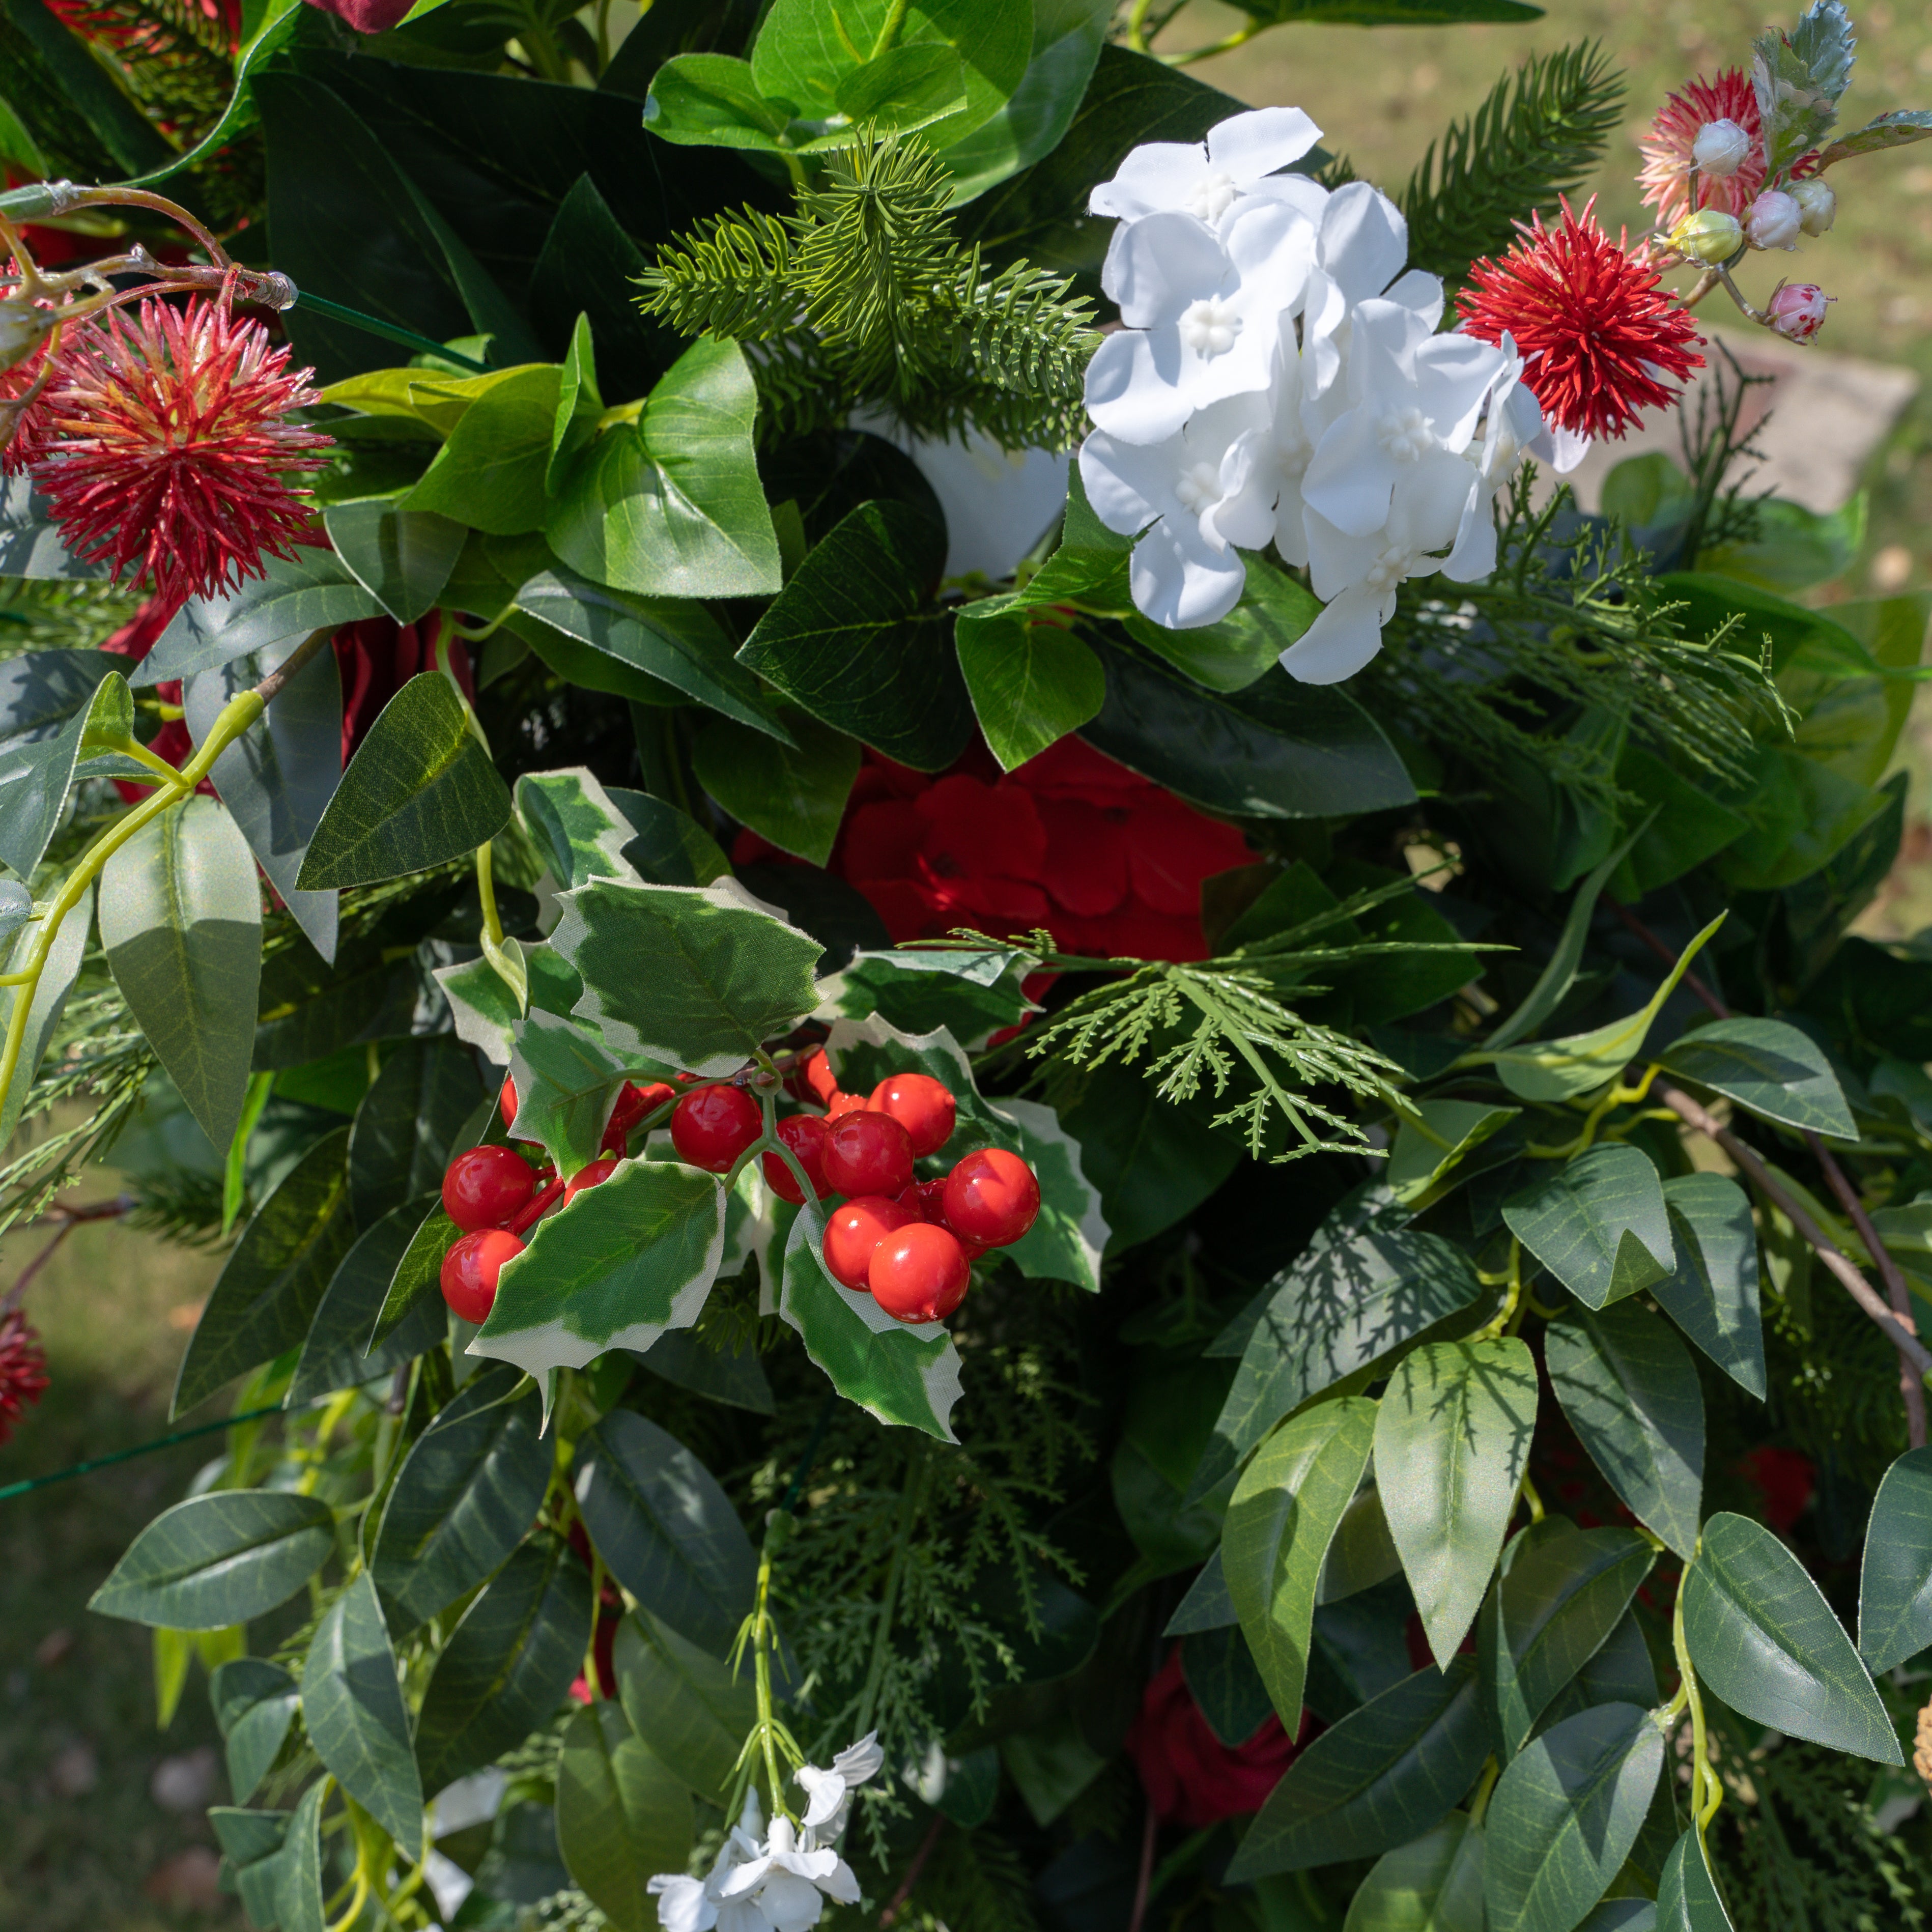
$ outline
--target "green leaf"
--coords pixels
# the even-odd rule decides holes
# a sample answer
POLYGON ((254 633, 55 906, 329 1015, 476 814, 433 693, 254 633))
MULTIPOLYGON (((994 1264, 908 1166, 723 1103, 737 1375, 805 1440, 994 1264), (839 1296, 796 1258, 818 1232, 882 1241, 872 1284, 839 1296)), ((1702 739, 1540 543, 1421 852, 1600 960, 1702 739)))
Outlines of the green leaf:
POLYGON ((1826 1057, 1808 1036, 1786 1022, 1755 1017, 1718 1020, 1684 1035, 1657 1056, 1662 1066, 1680 1078, 1724 1095, 1753 1113, 1802 1131, 1812 1131, 1843 1140, 1856 1140, 1858 1132, 1826 1057))
POLYGON ((230 1790, 243 1803, 253 1796, 278 1754, 299 1708, 299 1691, 295 1678, 286 1670, 264 1659, 244 1657, 220 1664, 210 1676, 209 1696, 218 1729, 224 1741, 230 1790))
POLYGON ((723 1805, 742 1741, 756 1718, 756 1693, 748 1674, 734 1675, 730 1666, 685 1638, 662 1619, 641 1609, 626 1617, 617 1631, 613 1655, 619 1694, 635 1733, 664 1766, 707 1802, 723 1805))
POLYGON ((24 473, 0 479, 0 577, 74 581, 98 580, 108 575, 105 562, 87 561, 69 551, 52 518, 47 500, 35 490, 31 476, 24 473))
POLYGON ((1246 583, 1240 602, 1226 618, 1208 626, 1172 631, 1130 609, 1124 620, 1126 630, 1138 644, 1156 653, 1197 684, 1227 693, 1245 689, 1266 674, 1307 629, 1322 608, 1319 600, 1297 580, 1256 556, 1247 560, 1246 583))
POLYGON ((886 1424, 907 1425, 945 1442, 956 1441, 948 1418, 961 1393, 959 1354, 943 1324, 906 1324, 886 1315, 872 1295, 850 1291, 833 1280, 824 1268, 814 1218, 801 1214, 793 1222, 784 1250, 779 1313, 802 1336, 806 1353, 842 1395, 886 1424))
POLYGON ((652 75, 644 110, 644 124, 660 138, 681 146, 716 146, 770 152, 784 152, 783 136, 793 117, 788 104, 770 101, 759 92, 749 62, 717 52, 679 53, 664 62, 652 75))
POLYGON ((344 1789, 394 1838, 405 1856, 418 1856, 424 1832, 422 1786, 411 1748, 409 1714, 403 1698, 397 1664, 371 1575, 365 1570, 357 1576, 330 1604, 309 1646, 302 1676, 302 1705, 308 1742, 344 1789))
MULTIPOLYGON (((742 1351, 717 1350, 684 1330, 668 1330, 637 1358, 652 1374, 668 1382, 728 1406, 768 1417, 776 1413, 776 1402, 768 1379, 756 1354, 748 1347, 742 1351)), ((742 1177, 740 1188, 732 1198, 742 1209, 742 1177)))
POLYGON ((389 1210, 360 1235, 334 1273, 303 1345, 287 1398, 294 1408, 343 1388, 362 1384, 390 1374, 446 1338, 448 1326, 440 1299, 418 1301, 406 1318, 375 1348, 368 1347, 368 1337, 400 1266, 427 1216, 432 1199, 426 1196, 389 1210))
POLYGON ((1754 508, 1755 532, 1748 539, 1705 546, 1698 554, 1700 570, 1720 573, 1772 591, 1790 594, 1816 587, 1847 572, 1864 548, 1869 499, 1862 490, 1832 512, 1822 513, 1775 496, 1759 498, 1754 508))
POLYGON ((90 1610, 152 1625, 183 1630, 219 1630, 262 1616, 294 1595, 328 1558, 334 1547, 333 1512, 321 1499, 279 1490, 217 1491, 172 1505, 146 1526, 88 1602, 90 1610))
POLYGON ((307 889, 370 884, 427 868, 467 854, 494 837, 511 815, 510 794, 472 729, 460 695, 441 672, 426 672, 413 677, 388 702, 354 755, 314 835, 298 880, 307 889))
POLYGON ((1488 1924, 1493 1932, 1550 1932, 1576 1926, 1602 1897, 1636 1842, 1664 1762, 1664 1736, 1646 1712, 1634 1706, 1611 1702, 1581 1712, 1535 1738, 1503 1772, 1485 1819, 1484 1890, 1488 1924))
POLYGON ((788 709, 783 713, 784 726, 796 748, 787 748, 728 718, 711 718, 701 727, 692 748, 692 768, 700 784, 730 816, 782 850, 821 868, 830 859, 862 759, 859 742, 800 711, 788 709))
MULTIPOLYGON (((335 551, 352 575, 399 624, 412 624, 434 608, 468 538, 465 523, 424 508, 403 509, 394 501, 379 498, 331 504, 323 512, 324 524, 335 551)), ((448 454, 447 446, 436 460, 439 465, 448 454)))
POLYGON ((1674 1239, 1676 1266, 1670 1276, 1652 1285, 1650 1292, 1687 1336, 1744 1390, 1762 1401, 1767 1392, 1759 1296, 1757 1238, 1748 1198, 1737 1183, 1720 1174, 1695 1174, 1672 1178, 1663 1186, 1674 1239))
POLYGON ((520 820, 542 852, 553 878, 566 889, 587 884, 593 876, 633 880, 640 876, 623 853, 635 832, 630 820, 587 767, 578 766, 547 772, 524 773, 517 781, 513 798, 520 820))
POLYGON ((562 914, 550 943, 583 977, 585 989, 578 1010, 598 1025, 614 1052, 712 1078, 727 1077, 744 1065, 765 1040, 788 1033, 816 1004, 812 974, 821 950, 818 941, 764 910, 730 878, 699 889, 597 882, 559 896, 562 914), (639 980, 638 962, 653 962, 648 983, 639 980))
POLYGON ((1708 1863, 1700 1833, 1694 1828, 1686 1830, 1673 1847, 1664 1868, 1658 1894, 1656 1932, 1735 1932, 1708 1863))
POLYGON ((411 1446, 386 1501, 370 1553, 370 1570, 393 1630, 404 1635, 446 1610, 494 1573, 515 1550, 536 1520, 552 1471, 553 1451, 540 1438, 543 1405, 539 1388, 508 1365, 488 1364, 466 1383, 411 1446))
POLYGON ((1838 160, 1857 154, 1876 152, 1932 137, 1932 110, 1898 110, 1880 114, 1862 128, 1829 145, 1820 157, 1819 167, 1821 171, 1838 160))
POLYGON ((1876 1673, 1887 1671, 1932 1645, 1932 1448, 1910 1450, 1894 1461, 1879 1486, 1866 1534, 1859 1596, 1858 1649, 1868 1668, 1876 1673))
POLYGON ((581 1668, 592 1633, 592 1609, 590 1574, 561 1538, 541 1529, 518 1547, 470 1606, 439 1655, 424 1697, 415 1742, 424 1787, 432 1792, 493 1761, 550 1720, 581 1668))
POLYGON ((654 1874, 682 1871, 691 1853, 694 1818, 690 1792, 632 1731, 621 1706, 602 1699, 576 1713, 565 1730, 556 1768, 556 1822, 559 1846, 573 1880, 618 1932, 644 1932, 659 1923, 656 1904, 646 1888, 654 1874))
POLYGON ((1016 1024, 1036 1008, 1024 994, 1023 981, 1037 964, 1031 956, 1003 948, 973 951, 922 947, 914 951, 859 951, 842 970, 820 980, 815 1017, 830 1021, 842 1017, 861 1020, 874 1013, 909 1036, 946 1028, 968 1052, 980 1051, 992 1032, 1016 1024))
POLYGON ((439 1292, 440 1262, 464 1233, 437 1203, 418 1227, 394 1270, 369 1336, 367 1347, 371 1352, 386 1343, 411 1316, 429 1305, 434 1316, 430 1298, 439 1292))
POLYGON ((1406 1844, 1440 1822, 1469 1789, 1489 1749, 1472 1659, 1456 1657, 1446 1673, 1431 1666, 1406 1678, 1344 1717, 1300 1754, 1266 1800, 1228 1869, 1231 1882, 1377 1855, 1406 1844))
POLYGON ((176 1416, 216 1392, 232 1378, 297 1346, 306 1335, 329 1282, 354 1240, 344 1162, 350 1133, 344 1127, 316 1142, 280 1182, 250 1222, 230 1254, 206 1304, 178 1372, 170 1413, 176 1416))
MULTIPOLYGON (((68 997, 79 974, 92 926, 94 891, 91 885, 84 889, 50 946, 23 1024, 19 1058, 11 1082, 0 1102, 0 1148, 10 1142, 28 1100, 33 1078, 62 1018, 68 997)), ((10 969, 20 970, 37 936, 32 927, 16 932, 8 962, 10 969)), ((0 988, 0 1024, 11 1029, 16 1002, 25 996, 24 988, 0 988)))
POLYGON ((930 602, 944 566, 944 533, 928 518, 902 503, 870 502, 851 512, 814 548, 754 626, 738 658, 814 717, 900 762, 925 771, 942 771, 959 756, 972 732, 972 706, 948 637, 952 614, 930 602))
POLYGON ((1238 1627, 1231 1626, 1190 1636, 1181 1646, 1183 1672, 1188 1690, 1217 1739, 1232 1750, 1247 1742, 1275 1712, 1267 1687, 1256 1667, 1246 1639, 1238 1627))
POLYGON ((1222 1543, 1224 1570, 1244 1634, 1284 1726, 1299 1726, 1317 1587, 1331 1539, 1366 1468, 1376 1431, 1376 1404, 1362 1398, 1346 1396, 1320 1404, 1283 1425, 1262 1446, 1238 1484, 1230 1502, 1222 1543))
POLYGON ((494 535, 511 536, 540 530, 550 510, 546 484, 562 372, 556 364, 536 364, 509 371, 465 412, 420 480, 401 502, 405 512, 429 514, 494 535))
POLYGON ((604 1415, 578 1443, 570 1478, 585 1526, 611 1575, 653 1616, 716 1658, 726 1656, 752 1603, 758 1560, 724 1490, 692 1453, 658 1426, 632 1411, 616 1409, 604 1415))
POLYGON ((209 1806, 206 1816, 226 1857, 248 1918, 257 1927, 271 1927, 275 1923, 274 1892, 280 1864, 278 1856, 286 1840, 292 1814, 287 1811, 250 1810, 230 1806, 209 1806))
POLYGON ((514 1129, 518 1138, 539 1142, 560 1173, 568 1178, 598 1156, 602 1135, 626 1073, 626 1066, 582 1025, 535 1007, 526 1018, 513 1023, 510 1069, 518 1100, 514 1129))
POLYGON ((625 849, 629 861, 650 884, 684 886, 705 886, 730 873, 730 864, 710 834, 675 806, 647 793, 614 787, 607 794, 629 822, 633 833, 625 849))
POLYGON ((187 151, 170 158, 163 166, 137 178, 132 185, 151 188, 208 160, 227 147, 233 137, 244 130, 254 112, 250 84, 255 69, 290 38, 300 16, 298 0, 264 0, 264 4, 244 22, 242 40, 234 56, 233 92, 217 120, 187 151))
POLYGON ((282 1851, 273 1862, 272 1917, 282 1932, 327 1932, 320 1832, 321 1812, 330 1789, 325 1780, 317 1780, 304 1793, 290 1820, 282 1851))
POLYGON ((1836 103, 1848 82, 1853 59, 1851 23, 1840 0, 1814 0, 1790 34, 1774 27, 1760 34, 1753 44, 1752 79, 1760 110, 1767 176, 1774 178, 1820 142, 1836 120, 1836 103))
POLYGON ((1090 720, 1100 712, 1107 693, 1105 673, 1092 650, 1060 622, 1046 618, 1032 621, 1010 597, 994 597, 964 608, 956 619, 955 639, 959 665, 982 736, 1002 769, 1012 771, 1090 720))
POLYGON ((1342 1932, 1483 1932, 1483 1830, 1456 1811, 1422 1836, 1382 1856, 1358 1888, 1349 1906, 1342 1932))
POLYGON ((300 641, 318 629, 329 630, 382 613, 382 606, 332 549, 304 544, 290 560, 264 554, 259 561, 262 574, 246 579, 232 592, 187 601, 141 662, 140 674, 144 684, 184 677, 278 644, 300 641))
POLYGON ((25 880, 37 868, 57 826, 84 736, 111 739, 128 736, 133 719, 132 697, 125 678, 101 664, 102 653, 73 653, 76 662, 62 662, 68 653, 31 653, 0 667, 0 794, 7 799, 7 809, 0 816, 0 860, 25 880))
POLYGON ((1699 1678, 1741 1714, 1792 1736, 1896 1766, 1904 1762, 1895 1732, 1866 1669, 1816 1585, 1796 1557, 1766 1528, 1738 1515, 1721 1512, 1706 1523, 1700 1549, 1684 1576, 1683 1609, 1688 1649, 1699 1678))
POLYGON ((1427 26, 1484 22, 1518 23, 1542 17, 1544 10, 1520 0, 1244 0, 1243 10, 1266 24, 1296 22, 1344 24, 1355 26, 1427 26))
POLYGON ((1588 1454, 1623 1502, 1672 1549, 1688 1559, 1696 1549, 1706 1434, 1702 1393, 1694 1363, 1670 1327, 1648 1310, 1634 1304, 1592 1313, 1577 1310, 1546 1332, 1546 1366, 1559 1404, 1588 1454))
POLYGON ((1676 1264, 1664 1192, 1654 1167, 1642 1150, 1626 1143, 1606 1142, 1561 1164, 1547 1178, 1505 1200, 1501 1210, 1509 1228, 1563 1286, 1592 1309, 1600 1309, 1668 1276, 1676 1264))
POLYGON ((1401 1472, 1401 1480, 1382 1489, 1382 1504, 1434 1654, 1441 1663, 1452 1659, 1479 1607, 1516 1502, 1537 1413, 1537 1370, 1526 1346, 1516 1337, 1424 1344, 1398 1364, 1380 1406, 1375 1436, 1377 1468, 1401 1472))
POLYGON ((351 1203, 358 1228, 365 1228, 402 1204, 438 1192, 464 1127, 483 1096, 472 1055, 448 1038, 433 1036, 407 1040, 397 1045, 362 1099, 352 1126, 347 1156, 351 1203))
POLYGON ((1636 1532, 1619 1528, 1574 1529, 1560 1518, 1550 1517, 1519 1542, 1481 1616, 1477 1645, 1486 1698, 1506 1759, 1520 1750, 1546 1708, 1600 1649, 1618 1624, 1655 1561, 1652 1545, 1636 1532))
POLYGON ((782 586, 778 542, 758 478, 752 434, 758 399, 751 371, 736 341, 706 337, 688 347, 652 389, 637 419, 608 427, 578 460, 544 526, 554 548, 568 566, 596 582, 651 596, 690 598, 772 595, 782 586))
POLYGON ((1520 1108, 1451 1100, 1424 1100, 1412 1102, 1414 1112, 1402 1114, 1384 1178, 1396 1201, 1414 1204, 1469 1154, 1522 1112, 1520 1108))

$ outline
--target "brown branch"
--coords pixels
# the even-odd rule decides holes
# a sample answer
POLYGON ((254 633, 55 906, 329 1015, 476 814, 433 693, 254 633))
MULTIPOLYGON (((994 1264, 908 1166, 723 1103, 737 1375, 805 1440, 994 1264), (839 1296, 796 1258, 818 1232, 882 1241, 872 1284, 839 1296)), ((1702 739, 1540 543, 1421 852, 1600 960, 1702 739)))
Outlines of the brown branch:
POLYGON ((892 1924, 921 1874, 947 1821, 944 1814, 936 1814, 932 1825, 914 1854, 904 1878, 882 1912, 878 1924, 883 1928, 892 1924))
POLYGON ((303 669, 332 639, 337 627, 332 626, 313 632, 278 668, 268 674, 253 690, 265 706, 274 700, 288 682, 303 669))
POLYGON ((0 1296, 0 1318, 20 1307, 29 1283, 52 1257, 73 1228, 82 1222, 124 1217, 136 1204, 133 1197, 123 1194, 104 1202, 79 1207, 55 1203, 43 1218, 58 1223, 47 1243, 23 1268, 5 1294, 0 1296))
POLYGON ((1141 1932, 1149 1904, 1159 1819, 1151 1798, 1147 1806, 1135 1898, 1127 1932, 1141 1932))

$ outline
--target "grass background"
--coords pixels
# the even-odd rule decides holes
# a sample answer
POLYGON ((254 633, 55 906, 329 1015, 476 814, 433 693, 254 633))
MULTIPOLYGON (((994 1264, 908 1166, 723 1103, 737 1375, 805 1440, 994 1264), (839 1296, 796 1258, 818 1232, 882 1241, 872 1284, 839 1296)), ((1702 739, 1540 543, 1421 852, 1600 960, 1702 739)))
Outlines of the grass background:
MULTIPOLYGON (((218 1438, 208 1438, 0 1504, 0 1924, 42 1932, 184 1932, 243 1922, 231 1903, 205 1912, 146 1894, 157 1873, 182 1872, 212 1840, 203 1821, 167 1811, 149 1795, 157 1765, 215 1742, 198 1672, 167 1732, 156 1729, 148 1633, 86 1614, 86 1600, 143 1522, 180 1495, 218 1438)), ((1697 73, 1742 62, 1767 12, 1754 0, 1559 0, 1533 26, 1438 30, 1285 27, 1193 70, 1242 100, 1303 105, 1365 176, 1397 188, 1450 118, 1471 112, 1498 76, 1530 52, 1600 37, 1628 71, 1624 122, 1598 183, 1605 218, 1640 228, 1635 137, 1668 92, 1697 73)), ((216 1262, 107 1223, 78 1228, 34 1282, 30 1311, 46 1342, 53 1387, 0 1454, 0 1485, 164 1434, 172 1371, 216 1262)), ((1840 220, 1792 266, 1839 296, 1822 340, 1826 349, 1908 364, 1926 379, 1919 400, 1874 460, 1871 530, 1864 554, 1838 596, 1932 584, 1932 142, 1838 169, 1840 220)), ((1862 40, 1846 116, 1854 126, 1891 107, 1932 105, 1932 13, 1918 0, 1882 0, 1854 13, 1862 40)), ((1204 0, 1178 20, 1162 44, 1170 50, 1210 44, 1239 26, 1243 16, 1204 0)), ((1932 920, 1932 892, 1904 880, 1884 916, 1900 932, 1932 920)), ((1920 797, 1932 793, 1932 736, 1922 710, 1906 751, 1920 797)), ((0 1253, 0 1283, 12 1280, 44 1237, 15 1234, 0 1253)), ((1932 855, 1932 825, 1916 821, 1907 853, 1932 855)), ((113 1192, 112 1174, 94 1177, 85 1198, 113 1192)))

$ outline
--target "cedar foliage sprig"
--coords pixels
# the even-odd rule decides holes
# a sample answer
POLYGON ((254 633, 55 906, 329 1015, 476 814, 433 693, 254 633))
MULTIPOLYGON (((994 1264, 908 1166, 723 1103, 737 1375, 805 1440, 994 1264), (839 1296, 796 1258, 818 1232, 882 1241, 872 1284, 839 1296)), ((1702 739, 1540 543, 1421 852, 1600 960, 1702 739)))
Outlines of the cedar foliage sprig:
POLYGON ((946 209, 951 178, 928 151, 908 140, 868 134, 832 157, 822 185, 797 188, 794 212, 781 218, 748 208, 713 220, 660 251, 656 266, 640 278, 640 308, 689 336, 710 332, 745 343, 760 389, 760 435, 775 442, 842 422, 856 407, 879 407, 916 433, 942 438, 979 427, 1007 447, 1070 447, 1082 428, 1084 367, 1095 344, 1090 304, 1066 295, 1071 282, 1017 262, 995 274, 986 273, 979 248, 958 242, 946 209))
POLYGON ((1438 274, 1453 285, 1466 276, 1472 260, 1505 250, 1533 210, 1547 217, 1557 212, 1558 196, 1574 193, 1588 180, 1620 117, 1624 84, 1599 44, 1586 41, 1543 58, 1532 55, 1513 78, 1505 74, 1471 118, 1452 123, 1438 146, 1432 143, 1398 200, 1409 224, 1409 264, 1438 274))

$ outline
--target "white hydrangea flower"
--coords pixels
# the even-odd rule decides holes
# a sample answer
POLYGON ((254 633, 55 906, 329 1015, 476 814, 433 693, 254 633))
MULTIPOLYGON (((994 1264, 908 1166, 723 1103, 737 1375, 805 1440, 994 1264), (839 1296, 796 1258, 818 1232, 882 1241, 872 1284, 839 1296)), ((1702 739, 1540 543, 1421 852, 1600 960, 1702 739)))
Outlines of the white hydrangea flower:
POLYGON ((739 1864, 724 1879, 718 1891, 722 1905, 754 1907, 760 1918, 745 1920, 746 1932, 806 1932, 820 1918, 826 1897, 843 1904, 856 1903, 861 1894, 854 1873, 835 1850, 810 1848, 799 1841, 790 1820, 782 1816, 773 1820, 761 1854, 739 1864))
POLYGON ((1234 116, 1215 126, 1203 144, 1147 142, 1130 153, 1112 179, 1095 187, 1090 195, 1090 212, 1130 220, 1161 211, 1179 211, 1210 224, 1220 220, 1238 199, 1254 191, 1264 179, 1305 155, 1321 137, 1319 128, 1298 107, 1269 107, 1234 116))

